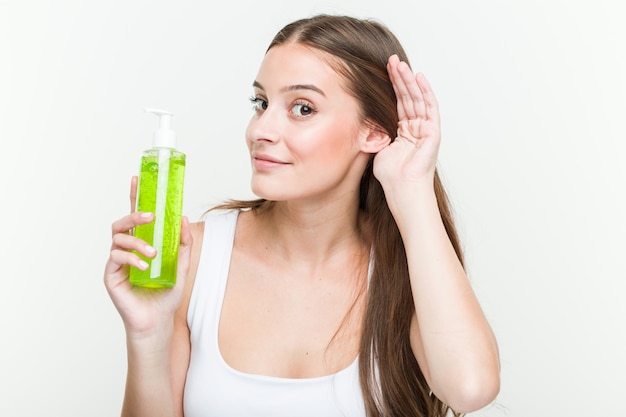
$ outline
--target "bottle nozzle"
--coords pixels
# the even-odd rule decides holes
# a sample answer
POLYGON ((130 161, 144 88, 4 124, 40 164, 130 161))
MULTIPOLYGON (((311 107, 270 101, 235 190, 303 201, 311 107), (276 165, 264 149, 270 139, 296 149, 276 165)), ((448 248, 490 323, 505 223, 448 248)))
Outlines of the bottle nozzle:
POLYGON ((159 118, 159 124, 154 136, 154 147, 160 147, 175 148, 176 144, 176 133, 171 129, 173 113, 163 110, 152 108, 145 108, 144 110, 149 113, 156 114, 159 118))

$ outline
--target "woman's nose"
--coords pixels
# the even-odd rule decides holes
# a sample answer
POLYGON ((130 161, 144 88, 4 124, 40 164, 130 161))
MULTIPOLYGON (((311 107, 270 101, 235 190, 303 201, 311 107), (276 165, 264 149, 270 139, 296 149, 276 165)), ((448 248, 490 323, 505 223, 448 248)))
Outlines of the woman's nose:
POLYGON ((246 136, 249 141, 257 142, 260 141, 274 142, 278 141, 280 137, 281 123, 279 112, 269 106, 265 111, 255 113, 249 122, 246 132, 246 136))

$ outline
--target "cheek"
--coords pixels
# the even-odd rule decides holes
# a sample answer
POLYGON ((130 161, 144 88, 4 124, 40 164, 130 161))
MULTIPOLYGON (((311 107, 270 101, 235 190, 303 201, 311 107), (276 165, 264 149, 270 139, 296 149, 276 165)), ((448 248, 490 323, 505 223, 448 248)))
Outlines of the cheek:
POLYGON ((345 158, 352 154, 356 149, 355 145, 357 142, 357 129, 354 129, 351 125, 341 121, 338 121, 320 133, 320 134, 323 139, 319 141, 319 146, 315 150, 320 157, 321 158, 330 159, 345 158))
POLYGON ((319 157, 325 160, 338 159, 347 156, 347 151, 349 150, 348 143, 349 139, 347 137, 339 135, 337 131, 333 136, 328 136, 329 140, 325 141, 324 145, 318 150, 319 157))
POLYGON ((335 159, 341 154, 344 153, 342 143, 343 140, 337 135, 337 132, 331 133, 324 131, 320 131, 304 136, 298 137, 296 143, 291 143, 289 147, 292 154, 304 164, 312 163, 317 164, 321 163, 323 164, 335 159))

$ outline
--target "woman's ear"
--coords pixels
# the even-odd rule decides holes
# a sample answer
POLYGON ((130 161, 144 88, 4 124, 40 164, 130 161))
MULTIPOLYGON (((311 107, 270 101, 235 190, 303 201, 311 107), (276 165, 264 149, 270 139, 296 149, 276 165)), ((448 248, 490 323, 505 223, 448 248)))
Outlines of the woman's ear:
POLYGON ((362 137, 361 150, 366 153, 376 154, 387 146, 391 143, 391 139, 385 130, 374 124, 370 124, 364 131, 362 137))

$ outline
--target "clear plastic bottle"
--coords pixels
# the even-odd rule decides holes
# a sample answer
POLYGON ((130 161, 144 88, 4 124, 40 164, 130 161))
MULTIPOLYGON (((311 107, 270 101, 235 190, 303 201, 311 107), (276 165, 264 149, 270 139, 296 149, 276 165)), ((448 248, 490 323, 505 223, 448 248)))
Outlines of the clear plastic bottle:
POLYGON ((153 222, 135 227, 133 235, 143 240, 156 249, 156 255, 152 258, 147 258, 138 253, 141 258, 148 263, 149 267, 143 271, 134 267, 130 267, 130 281, 132 285, 150 288, 172 288, 176 282, 182 213, 184 178, 186 159, 186 154, 176 150, 176 136, 171 127, 172 113, 156 109, 146 109, 146 111, 159 116, 159 127, 155 132, 153 148, 143 152, 139 177, 136 210, 140 212, 150 212, 154 214, 153 222))

